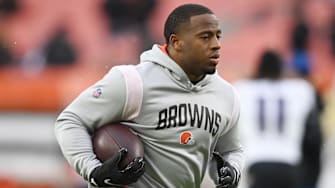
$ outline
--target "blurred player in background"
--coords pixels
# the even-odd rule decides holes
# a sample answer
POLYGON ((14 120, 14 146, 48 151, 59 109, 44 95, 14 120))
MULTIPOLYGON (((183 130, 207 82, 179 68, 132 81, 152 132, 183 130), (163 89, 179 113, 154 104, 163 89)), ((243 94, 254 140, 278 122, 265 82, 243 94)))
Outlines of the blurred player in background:
POLYGON ((211 174, 215 183, 218 187, 231 188, 237 187, 241 174, 243 162, 243 154, 238 135, 239 105, 238 97, 230 84, 216 74, 216 67, 220 60, 220 40, 222 33, 219 25, 219 21, 212 11, 201 5, 187 4, 178 7, 172 11, 165 22, 164 33, 167 45, 154 45, 151 50, 145 51, 141 56, 139 65, 133 65, 115 66, 99 81, 81 93, 59 116, 56 122, 55 133, 64 155, 72 167, 93 187, 103 187, 128 185, 130 187, 169 187, 196 188, 200 186, 209 163, 212 168, 211 174), (118 162, 128 153, 122 148, 119 154, 103 163, 97 159, 93 152, 91 138, 95 130, 105 124, 120 121, 128 121, 127 125, 135 131, 143 142, 145 154, 144 160, 140 159, 130 163, 126 169, 117 169, 118 162))
POLYGON ((243 145, 245 146, 247 178, 250 188, 313 188, 316 184, 320 170, 321 134, 320 128, 319 113, 316 104, 316 95, 315 91, 310 83, 304 79, 298 77, 294 78, 284 78, 283 73, 283 63, 281 57, 274 51, 269 51, 264 52, 261 56, 257 71, 255 78, 242 80, 238 81, 234 84, 241 98, 241 125, 243 145))

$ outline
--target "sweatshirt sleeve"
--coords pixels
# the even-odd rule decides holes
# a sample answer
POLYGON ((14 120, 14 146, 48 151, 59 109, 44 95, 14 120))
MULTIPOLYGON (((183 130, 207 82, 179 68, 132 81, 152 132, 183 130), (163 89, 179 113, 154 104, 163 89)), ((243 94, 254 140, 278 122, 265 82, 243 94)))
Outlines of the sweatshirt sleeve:
POLYGON ((113 67, 102 79, 85 90, 64 109, 57 118, 55 125, 55 135, 62 152, 69 164, 87 181, 92 170, 102 164, 96 157, 93 151, 92 145, 91 136, 95 129, 109 122, 121 121, 123 111, 126 101, 126 89, 124 76, 123 76, 121 71, 113 67))
MULTIPOLYGON (((243 172, 244 160, 244 156, 242 146, 240 142, 240 137, 238 124, 240 113, 240 103, 237 95, 234 89, 233 106, 233 108, 231 118, 227 126, 228 126, 228 131, 224 132, 220 137, 215 148, 215 151, 220 153, 221 156, 234 167, 239 174, 238 174, 240 177, 242 170, 243 172)), ((210 171, 210 175, 214 182, 216 182, 218 177, 217 166, 216 162, 213 158, 210 162, 210 168, 209 166, 210 171)))

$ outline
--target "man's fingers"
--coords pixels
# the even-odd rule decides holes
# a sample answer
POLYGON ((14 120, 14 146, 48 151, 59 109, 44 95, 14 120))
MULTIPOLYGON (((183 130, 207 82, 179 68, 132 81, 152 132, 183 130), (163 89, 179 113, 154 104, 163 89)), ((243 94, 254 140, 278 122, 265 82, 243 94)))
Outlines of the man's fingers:
POLYGON ((144 174, 145 170, 145 163, 143 159, 144 158, 136 158, 135 160, 128 164, 126 168, 120 172, 128 175, 128 181, 131 182, 136 182, 140 176, 141 177, 144 174))
POLYGON ((225 176, 229 174, 229 168, 227 167, 222 167, 220 170, 220 174, 221 176, 225 176))
POLYGON ((225 176, 227 177, 220 178, 220 183, 224 185, 230 185, 232 182, 232 177, 230 176, 225 176))
POLYGON ((145 169, 145 162, 143 159, 138 163, 140 163, 140 167, 133 173, 139 174, 143 174, 145 169))
POLYGON ((137 173, 137 171, 141 171, 144 167, 145 163, 143 159, 144 158, 139 157, 137 158, 136 158, 125 167, 121 172, 124 173, 137 173))
POLYGON ((119 151, 119 152, 121 156, 121 160, 122 159, 126 156, 128 152, 127 148, 122 147, 119 151))

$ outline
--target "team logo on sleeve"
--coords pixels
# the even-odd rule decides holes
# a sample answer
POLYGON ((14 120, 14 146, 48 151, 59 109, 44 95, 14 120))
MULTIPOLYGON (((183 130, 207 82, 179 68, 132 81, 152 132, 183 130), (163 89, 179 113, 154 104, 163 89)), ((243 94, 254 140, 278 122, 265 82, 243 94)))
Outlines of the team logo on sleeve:
POLYGON ((185 131, 181 133, 180 136, 180 144, 187 145, 192 145, 196 142, 195 141, 191 132, 187 131, 185 131))
POLYGON ((95 89, 93 93, 93 97, 97 98, 101 96, 102 92, 102 89, 100 88, 96 88, 98 89, 95 89))

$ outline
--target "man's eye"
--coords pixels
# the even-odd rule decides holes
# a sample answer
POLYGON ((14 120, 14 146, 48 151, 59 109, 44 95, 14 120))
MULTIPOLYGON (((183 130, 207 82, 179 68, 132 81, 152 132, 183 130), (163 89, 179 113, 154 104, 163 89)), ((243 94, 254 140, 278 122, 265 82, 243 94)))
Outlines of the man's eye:
POLYGON ((200 38, 204 39, 209 39, 209 36, 207 35, 205 35, 200 38))

